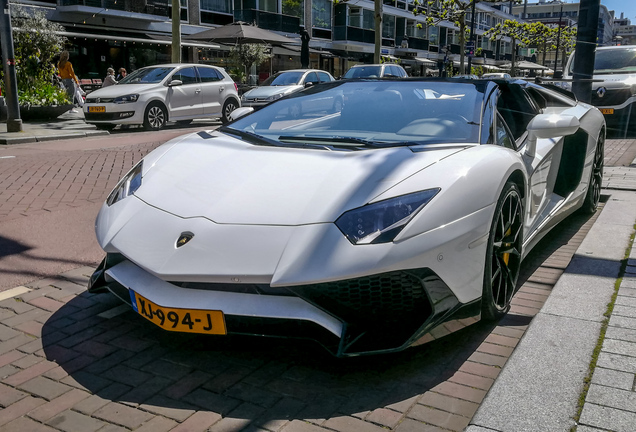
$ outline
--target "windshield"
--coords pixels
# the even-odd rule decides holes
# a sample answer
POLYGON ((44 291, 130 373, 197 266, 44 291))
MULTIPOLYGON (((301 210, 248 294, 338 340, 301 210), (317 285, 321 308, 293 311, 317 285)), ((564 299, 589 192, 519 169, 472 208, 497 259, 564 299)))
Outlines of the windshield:
POLYGON ((369 81, 346 80, 316 85, 286 97, 232 123, 221 131, 254 143, 256 138, 261 137, 264 145, 290 144, 297 147, 339 149, 356 149, 399 146, 424 145, 436 143, 477 143, 479 139, 479 128, 485 82, 479 81, 471 82, 436 80, 412 80, 369 81))
POLYGON ((145 68, 139 69, 129 74, 118 83, 120 84, 148 84, 159 83, 175 68, 171 67, 149 67, 145 68))
MULTIPOLYGON (((597 50, 595 54, 594 74, 601 74, 624 73, 636 72, 636 47, 626 47, 619 49, 611 49, 597 50)), ((573 55, 569 68, 571 74, 573 73, 574 59, 573 55)))
POLYGON ((347 71, 343 78, 349 79, 350 78, 366 78, 381 77, 381 66, 362 66, 360 67, 353 67, 347 71))
POLYGON ((263 82, 260 86, 280 86, 297 85, 301 79, 305 72, 281 72, 273 75, 263 82))

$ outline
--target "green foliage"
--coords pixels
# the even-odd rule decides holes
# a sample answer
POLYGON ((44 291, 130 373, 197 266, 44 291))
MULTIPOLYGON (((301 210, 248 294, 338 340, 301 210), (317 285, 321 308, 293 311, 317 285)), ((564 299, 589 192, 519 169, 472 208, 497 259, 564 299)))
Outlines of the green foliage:
MULTIPOLYGON (((63 49, 65 38, 56 33, 64 31, 63 27, 47 20, 43 12, 38 10, 27 11, 18 4, 11 3, 11 22, 14 47, 14 56, 16 63, 16 75, 19 101, 21 105, 57 105, 69 103, 67 95, 64 89, 54 85, 52 80, 55 73, 55 67, 52 63, 53 57, 63 49)), ((0 78, 2 78, 2 71, 0 71, 0 78)))
POLYGON ((239 83, 243 83, 245 82, 247 77, 245 72, 239 68, 233 68, 228 71, 228 72, 230 76, 235 82, 239 83))
POLYGON ((471 69, 471 74, 476 75, 481 77, 485 72, 482 66, 472 66, 471 69))
POLYGON ((244 74, 240 77, 242 80, 237 82, 245 82, 245 79, 249 70, 254 64, 258 66, 260 64, 271 57, 267 45, 261 44, 240 44, 231 48, 230 53, 230 59, 244 68, 244 74))
POLYGON ((18 90, 18 97, 21 105, 31 106, 32 105, 40 106, 63 105, 69 103, 66 90, 51 83, 41 83, 36 87, 30 87, 24 90, 18 90))
POLYGON ((303 14, 303 3, 299 0, 282 0, 282 13, 284 14, 302 18, 303 14))

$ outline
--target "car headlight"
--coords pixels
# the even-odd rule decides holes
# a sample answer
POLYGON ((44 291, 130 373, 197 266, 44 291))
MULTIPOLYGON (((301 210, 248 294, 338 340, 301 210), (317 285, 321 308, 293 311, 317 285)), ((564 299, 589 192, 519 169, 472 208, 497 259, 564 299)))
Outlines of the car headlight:
POLYGON ((266 98, 266 101, 274 101, 283 97, 285 95, 282 93, 278 93, 280 94, 277 94, 270 96, 266 98))
POLYGON ((137 94, 130 94, 128 95, 120 96, 113 99, 113 103, 118 104, 129 103, 136 102, 138 99, 139 95, 137 94))
POLYGON ((107 198, 106 203, 109 206, 133 194, 137 190, 138 190, 142 183, 142 177, 143 159, 129 171, 119 182, 107 198))
POLYGON ((358 245, 363 244, 375 244, 391 242, 408 223, 441 189, 434 188, 373 203, 348 211, 340 216, 335 223, 352 244, 358 245))

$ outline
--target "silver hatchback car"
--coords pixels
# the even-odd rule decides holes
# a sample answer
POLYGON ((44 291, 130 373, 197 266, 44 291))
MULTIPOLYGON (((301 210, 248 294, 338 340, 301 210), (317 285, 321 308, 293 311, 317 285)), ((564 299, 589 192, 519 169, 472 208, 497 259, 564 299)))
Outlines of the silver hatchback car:
POLYGON ((164 64, 141 68, 129 74, 117 84, 91 92, 86 99, 83 109, 86 122, 100 129, 112 129, 118 124, 141 124, 148 130, 158 130, 163 128, 169 120, 186 125, 196 118, 220 118, 223 123, 229 122, 229 113, 241 106, 236 85, 223 68, 200 64, 164 64))

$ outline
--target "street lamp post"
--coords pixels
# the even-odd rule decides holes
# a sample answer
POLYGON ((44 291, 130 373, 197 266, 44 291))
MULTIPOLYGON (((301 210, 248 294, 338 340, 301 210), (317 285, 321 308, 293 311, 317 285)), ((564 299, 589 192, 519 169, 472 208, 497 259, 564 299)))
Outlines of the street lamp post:
POLYGON ((476 10, 476 2, 479 0, 473 0, 472 4, 471 15, 470 40, 469 38, 470 43, 469 52, 472 51, 473 55, 469 53, 468 60, 468 73, 472 75, 472 58, 474 54, 475 50, 475 44, 476 42, 474 32, 475 32, 476 10))
POLYGON ((7 105, 7 132, 20 132, 23 130, 20 115, 17 88, 17 81, 15 65, 14 50, 11 25, 9 4, 8 0, 0 0, 0 9, 2 9, 0 20, 0 32, 1 48, 3 63, 4 80, 7 105))
POLYGON ((561 23, 563 11, 563 4, 561 4, 561 5, 558 24, 558 30, 556 47, 555 58, 554 70, 554 74, 555 78, 557 76, 558 60, 559 51, 560 47, 561 27, 561 23))

